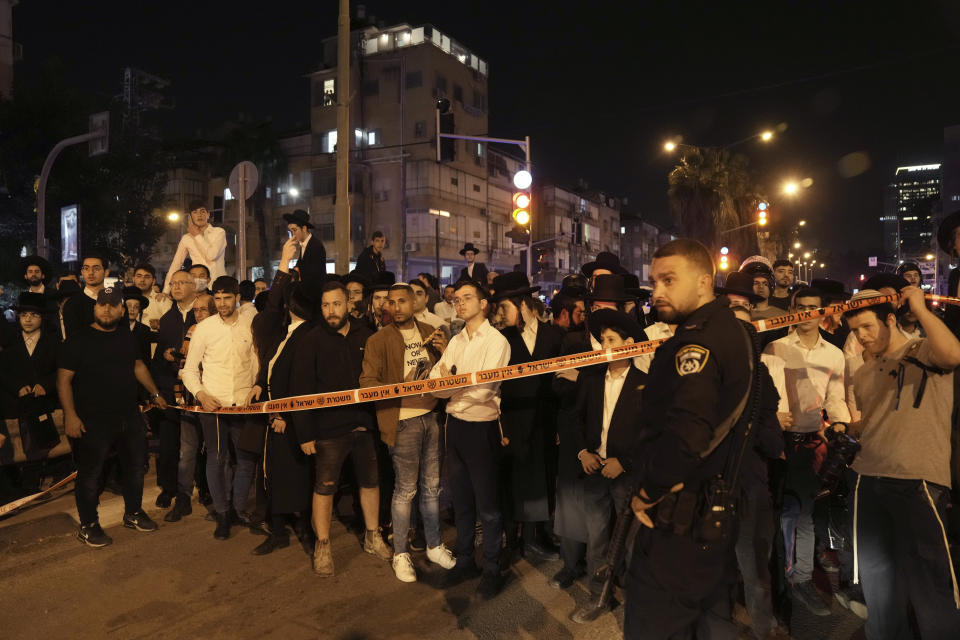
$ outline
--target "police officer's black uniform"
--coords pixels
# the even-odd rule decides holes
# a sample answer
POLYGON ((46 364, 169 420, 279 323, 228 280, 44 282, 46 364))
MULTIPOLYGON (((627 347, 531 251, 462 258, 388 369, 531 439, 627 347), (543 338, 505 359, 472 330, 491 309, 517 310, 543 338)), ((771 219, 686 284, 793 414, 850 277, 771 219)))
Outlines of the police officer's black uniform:
MULTIPOLYGON (((719 622, 729 614, 729 586, 737 577, 733 550, 736 534, 730 531, 723 541, 706 544, 698 534, 699 518, 683 515, 692 511, 703 512, 703 496, 709 480, 723 473, 734 437, 727 437, 716 443, 750 390, 752 348, 748 348, 746 333, 722 299, 702 305, 677 328, 676 334, 656 350, 642 398, 641 433, 634 452, 633 487, 644 490, 653 501, 667 494, 674 485, 684 483, 684 492, 668 497, 650 513, 656 525, 655 529, 641 528, 628 571, 625 634, 627 639, 685 637, 691 630, 708 622, 719 622), (668 503, 672 505, 676 523, 665 521, 668 503)), ((719 628, 710 637, 724 637, 719 628)))

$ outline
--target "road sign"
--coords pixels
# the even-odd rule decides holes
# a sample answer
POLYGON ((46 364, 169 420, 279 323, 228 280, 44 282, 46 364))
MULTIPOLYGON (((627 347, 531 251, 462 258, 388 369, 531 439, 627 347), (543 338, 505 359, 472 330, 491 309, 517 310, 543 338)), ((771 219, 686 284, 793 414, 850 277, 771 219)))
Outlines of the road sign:
POLYGON ((229 187, 232 197, 239 199, 245 199, 250 197, 257 188, 259 181, 259 175, 256 167, 251 161, 244 161, 237 164, 231 172, 229 179, 229 187), (241 179, 244 181, 243 188, 241 188, 241 179))
POLYGON ((868 266, 871 267, 877 267, 878 265, 878 260, 877 256, 872 256, 868 257, 868 266))
POLYGON ((93 114, 89 117, 89 132, 92 133, 102 131, 102 136, 91 139, 88 143, 88 155, 91 157, 106 154, 109 148, 109 111, 106 111, 93 114))

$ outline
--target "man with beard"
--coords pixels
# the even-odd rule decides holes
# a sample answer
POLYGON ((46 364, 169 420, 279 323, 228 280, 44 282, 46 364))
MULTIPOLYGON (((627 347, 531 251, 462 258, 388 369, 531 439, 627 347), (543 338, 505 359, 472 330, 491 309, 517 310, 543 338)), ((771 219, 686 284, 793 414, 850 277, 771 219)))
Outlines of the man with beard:
POLYGON ((38 255, 32 255, 20 259, 20 265, 24 283, 27 287, 26 292, 42 295, 45 301, 45 308, 43 320, 44 330, 48 336, 59 336, 59 319, 56 313, 46 313, 57 310, 58 295, 56 289, 47 286, 52 276, 52 269, 48 261, 38 255))
POLYGON ((789 260, 783 259, 779 259, 774 262, 772 267, 774 282, 774 288, 768 300, 769 304, 785 311, 790 308, 791 290, 794 284, 794 269, 793 265, 789 260))
POLYGON ((152 264, 142 263, 136 267, 134 271, 133 282, 148 303, 142 310, 142 317, 141 322, 155 332, 159 330, 159 322, 161 317, 172 307, 171 297, 155 291, 154 286, 156 282, 156 271, 152 264))
MULTIPOLYGON (((182 376, 184 384, 206 411, 213 412, 220 408, 246 404, 258 372, 258 363, 253 346, 249 315, 240 314, 237 306, 239 282, 231 276, 220 276, 212 285, 213 298, 217 313, 201 321, 194 328, 182 376)), ((231 523, 239 522, 254 477, 258 456, 237 446, 245 429, 256 429, 250 422, 261 419, 257 415, 201 413, 200 422, 207 451, 207 478, 216 513, 215 540, 229 539, 231 523), (229 442, 236 452, 236 471, 231 473, 229 442)))
POLYGON ((635 544, 627 581, 626 638, 666 638, 693 633, 698 626, 709 626, 712 638, 737 631, 730 620, 729 585, 734 578, 732 522, 714 521, 727 502, 726 497, 718 501, 719 513, 709 501, 700 506, 699 496, 708 495, 721 481, 728 487, 737 480, 727 476, 728 456, 743 429, 743 415, 749 416, 753 342, 748 332, 723 301, 714 297, 715 268, 709 252, 701 243, 681 237, 657 249, 651 267, 652 301, 660 321, 678 325, 674 335, 657 349, 642 396, 639 433, 632 455, 631 484, 636 492, 630 505, 642 526, 635 544))
POLYGON ((82 260, 81 273, 84 282, 83 295, 76 295, 67 300, 62 309, 63 328, 66 338, 89 327, 94 322, 94 307, 99 293, 104 287, 104 280, 109 274, 106 261, 101 255, 93 252, 85 252, 82 260))
MULTIPOLYGON (((365 524, 364 551, 384 561, 391 560, 393 553, 384 541, 379 523, 379 479, 372 407, 368 404, 349 404, 344 406, 302 411, 292 413, 294 429, 304 455, 314 456, 316 471, 312 509, 313 526, 317 537, 313 558, 313 571, 321 577, 333 577, 334 563, 330 541, 330 527, 333 511, 334 496, 342 467, 347 457, 351 457, 359 488, 361 508, 365 524)), ((372 332, 364 323, 349 316, 347 292, 340 281, 328 281, 322 288, 320 308, 322 319, 304 338, 294 357, 290 393, 295 396, 358 388, 364 349, 372 332)))
POLYGON ((138 383, 147 389, 153 402, 163 410, 167 407, 138 351, 130 332, 118 327, 126 310, 120 289, 111 287, 100 290, 94 307, 94 321, 91 326, 71 334, 63 348, 57 376, 57 390, 63 410, 66 434, 70 437, 77 469, 76 500, 80 525, 77 535, 82 542, 94 548, 110 545, 113 540, 102 531, 97 514, 104 462, 111 450, 116 448, 123 473, 123 492, 125 509, 123 526, 141 531, 155 531, 157 526, 142 509, 142 500, 146 445, 144 425, 138 407, 138 383), (104 381, 110 382, 110 393, 104 393, 104 381))

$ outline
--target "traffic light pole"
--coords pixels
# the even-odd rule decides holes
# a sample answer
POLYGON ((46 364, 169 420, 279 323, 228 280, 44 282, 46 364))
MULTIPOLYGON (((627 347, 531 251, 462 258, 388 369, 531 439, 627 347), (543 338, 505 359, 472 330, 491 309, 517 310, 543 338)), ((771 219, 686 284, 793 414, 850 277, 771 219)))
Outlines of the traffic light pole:
MULTIPOLYGON (((473 141, 481 142, 511 144, 521 147, 525 153, 525 169, 532 174, 531 167, 530 137, 526 136, 523 140, 497 138, 482 136, 471 136, 440 133, 440 110, 436 108, 436 129, 437 133, 436 144, 436 162, 441 163, 441 155, 440 142, 442 138, 473 141)), ((527 249, 526 270, 527 277, 532 281, 532 251, 533 221, 531 217, 527 249)))

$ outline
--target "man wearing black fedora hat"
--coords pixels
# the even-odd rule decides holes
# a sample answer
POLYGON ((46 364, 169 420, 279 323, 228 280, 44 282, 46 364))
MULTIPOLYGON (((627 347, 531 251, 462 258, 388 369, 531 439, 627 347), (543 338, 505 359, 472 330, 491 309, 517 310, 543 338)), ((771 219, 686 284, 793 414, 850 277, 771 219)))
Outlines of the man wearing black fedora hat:
MULTIPOLYGON (((43 295, 47 305, 52 311, 56 306, 58 300, 57 291, 53 288, 48 286, 53 274, 52 268, 49 262, 41 256, 31 255, 20 259, 21 272, 28 292, 43 295)), ((44 329, 51 335, 57 335, 58 323, 58 318, 56 314, 45 313, 43 317, 44 329)))
POLYGON ((608 251, 602 251, 597 254, 596 259, 581 266, 581 272, 589 281, 590 288, 593 289, 595 282, 595 277, 600 275, 609 274, 625 275, 629 272, 621 265, 618 256, 608 251))
POLYGON ((389 310, 386 305, 388 298, 389 290, 396 282, 395 274, 391 272, 381 272, 377 274, 369 288, 370 296, 370 314, 373 325, 371 329, 376 331, 391 322, 389 310))
POLYGON ((458 253, 465 258, 467 264, 461 271, 458 280, 472 280, 479 283, 485 289, 488 285, 488 270, 485 264, 480 262, 476 262, 476 258, 480 251, 472 242, 466 242, 464 246, 458 253))
POLYGON ((123 288, 123 295, 126 308, 128 325, 140 350, 143 361, 147 363, 151 361, 151 343, 156 341, 150 328, 141 322, 143 311, 149 307, 149 301, 136 286, 128 286, 123 288))
POLYGON ((301 209, 296 209, 291 213, 283 214, 283 218, 286 222, 290 238, 297 242, 299 249, 299 253, 296 268, 299 272, 301 281, 320 283, 326 274, 326 253, 322 241, 318 238, 313 238, 311 230, 313 226, 309 219, 309 214, 301 209))
MULTIPOLYGON (((577 397, 578 430, 574 432, 576 453, 583 475, 584 510, 587 533, 586 556, 587 574, 590 578, 591 601, 573 613, 570 619, 579 623, 589 622, 607 610, 607 603, 598 601, 604 577, 596 573, 605 562, 611 535, 611 519, 616 511, 623 508, 630 494, 628 476, 632 466, 633 443, 638 434, 636 417, 642 408, 641 395, 646 382, 646 374, 632 365, 632 359, 624 359, 600 366, 588 368, 580 379, 577 397)), ((611 349, 644 341, 646 337, 640 324, 626 313, 618 310, 603 308, 593 313, 590 318, 591 332, 602 348, 611 349)))
MULTIPOLYGON (((503 508, 507 545, 519 551, 518 527, 522 525, 523 554, 552 559, 559 557, 542 526, 551 518, 550 506, 553 501, 553 482, 556 453, 556 399, 551 386, 552 376, 545 375, 506 381, 501 385, 501 423, 508 442, 502 467, 504 495, 503 508)), ((496 277, 493 283, 494 291, 491 299, 503 314, 505 326, 500 330, 510 346, 510 366, 556 357, 561 352, 562 332, 538 318, 532 295, 541 287, 532 287, 525 273, 513 271, 496 277)))

